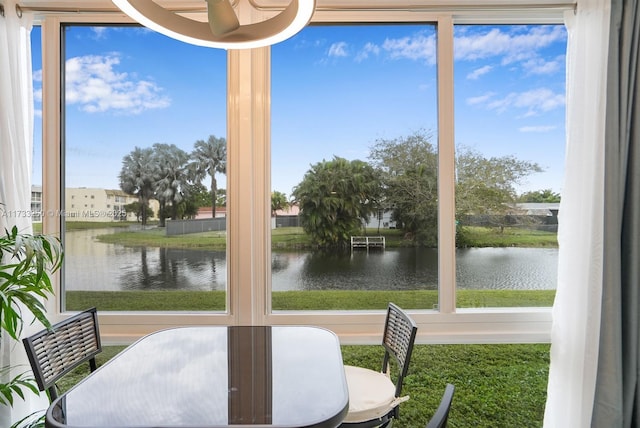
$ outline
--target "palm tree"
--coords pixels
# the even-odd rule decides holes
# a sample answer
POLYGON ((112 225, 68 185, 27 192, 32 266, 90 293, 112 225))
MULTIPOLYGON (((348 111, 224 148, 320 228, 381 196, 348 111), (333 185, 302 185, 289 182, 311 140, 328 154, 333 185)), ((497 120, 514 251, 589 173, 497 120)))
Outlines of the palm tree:
POLYGON ((153 157, 153 150, 149 148, 143 149, 135 147, 133 151, 124 157, 122 163, 122 169, 119 175, 120 187, 125 193, 137 196, 141 207, 142 227, 146 226, 146 222, 148 217, 147 208, 150 200, 153 196, 154 192, 156 168, 153 157))
POLYGON ((347 245, 351 235, 358 231, 373 213, 377 212, 381 184, 376 170, 365 162, 358 160, 351 161, 337 156, 331 161, 323 161, 312 166, 306 173, 301 183, 293 189, 294 201, 300 206, 300 219, 303 229, 311 236, 315 243, 322 247, 342 247, 347 245))
POLYGON ((178 205, 184 198, 185 190, 189 184, 188 179, 187 165, 189 157, 187 153, 173 144, 167 144, 157 143, 153 145, 155 162, 157 166, 155 188, 155 194, 160 203, 160 227, 164 227, 164 221, 167 216, 166 211, 169 205, 171 208, 171 219, 177 219, 178 205))
POLYGON ((207 141, 201 140, 196 141, 191 156, 192 161, 189 166, 190 171, 195 181, 200 183, 208 174, 211 178, 210 188, 211 192, 212 216, 215 218, 217 194, 217 186, 216 173, 226 174, 226 157, 227 153, 226 146, 226 139, 220 138, 210 135, 207 141))
POLYGON ((286 194, 278 191, 274 191, 271 195, 271 206, 272 216, 277 217, 277 211, 285 208, 289 206, 287 199, 286 194))

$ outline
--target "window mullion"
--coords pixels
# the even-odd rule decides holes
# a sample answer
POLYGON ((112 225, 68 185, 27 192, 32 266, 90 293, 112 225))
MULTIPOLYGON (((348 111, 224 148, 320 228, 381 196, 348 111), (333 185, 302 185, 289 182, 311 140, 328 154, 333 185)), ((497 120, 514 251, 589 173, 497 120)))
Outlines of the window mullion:
POLYGON ((438 69, 437 73, 438 77, 438 188, 439 211, 438 228, 439 240, 439 311, 447 313, 455 312, 455 174, 454 131, 453 48, 453 24, 451 16, 443 16, 438 19, 437 33, 438 69))
POLYGON ((244 325, 260 325, 264 323, 266 312, 266 284, 269 255, 267 229, 269 222, 270 183, 268 166, 270 161, 269 138, 270 132, 268 102, 269 97, 268 48, 229 51, 228 141, 228 159, 227 168, 228 190, 228 238, 228 280, 229 310, 233 315, 234 323, 244 325))

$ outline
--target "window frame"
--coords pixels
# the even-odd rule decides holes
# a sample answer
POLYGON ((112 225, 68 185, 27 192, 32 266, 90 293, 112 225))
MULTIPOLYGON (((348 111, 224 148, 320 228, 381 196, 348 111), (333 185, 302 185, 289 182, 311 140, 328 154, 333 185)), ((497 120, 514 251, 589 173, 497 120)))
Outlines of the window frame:
MULTIPOLYGON (((227 56, 227 151, 227 226, 227 313, 139 312, 109 312, 100 314, 101 332, 105 344, 130 343, 145 334, 165 328, 186 325, 315 325, 333 330, 344 344, 379 344, 385 311, 271 311, 270 222, 271 165, 270 136, 270 51, 269 47, 249 50, 229 50, 227 56)), ((560 7, 481 11, 427 10, 416 7, 403 10, 391 9, 343 10, 326 8, 316 12, 312 22, 320 24, 343 23, 436 23, 438 44, 438 75, 439 229, 439 309, 409 310, 418 325, 417 343, 550 343, 551 308, 455 308, 455 198, 454 191, 453 26, 459 23, 527 23, 531 24, 562 23, 562 12, 571 6, 560 7)), ((57 212, 61 210, 64 184, 63 157, 62 63, 61 26, 65 24, 128 24, 132 21, 120 14, 98 13, 67 14, 48 12, 42 18, 43 92, 43 210, 57 212)), ((54 277, 55 298, 45 302, 52 319, 61 319, 67 314, 61 311, 61 283, 65 280, 59 271, 54 277)), ((60 218, 44 216, 43 232, 56 235, 61 235, 60 218)))

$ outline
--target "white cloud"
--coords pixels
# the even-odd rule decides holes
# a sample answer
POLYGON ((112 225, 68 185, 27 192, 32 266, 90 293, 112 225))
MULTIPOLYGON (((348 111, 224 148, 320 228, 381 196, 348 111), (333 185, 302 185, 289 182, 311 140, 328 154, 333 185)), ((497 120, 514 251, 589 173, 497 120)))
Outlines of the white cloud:
POLYGON ((116 55, 105 56, 88 55, 69 59, 66 63, 66 102, 79 105, 81 110, 92 113, 98 112, 113 111, 124 113, 138 114, 148 109, 163 108, 170 106, 170 100, 154 82, 146 80, 136 80, 127 73, 115 71, 121 60, 116 55))
POLYGON ((474 80, 476 80, 481 76, 490 72, 493 68, 492 66, 486 65, 475 70, 467 75, 467 79, 474 80))
POLYGON ((529 59, 539 50, 559 41, 564 40, 567 35, 561 26, 536 26, 528 27, 529 31, 509 33, 493 27, 489 32, 483 33, 466 32, 455 37, 455 55, 456 60, 474 60, 500 56, 503 64, 508 64, 529 59))
POLYGON ((42 102, 42 70, 37 70, 32 73, 33 86, 33 92, 34 100, 37 104, 38 103, 42 102))
POLYGON ((466 35, 456 37, 454 44, 455 48, 454 53, 456 59, 461 60, 473 60, 506 54, 510 43, 510 36, 496 28, 486 33, 466 35))
POLYGON ((542 133, 551 131, 556 129, 557 127, 558 126, 548 125, 542 125, 540 126, 526 126, 519 128, 519 131, 525 133, 542 133))
POLYGON ((94 34, 94 39, 105 39, 107 36, 107 27, 101 27, 95 26, 97 27, 91 27, 91 30, 94 34))
MULTIPOLYGON (((539 58, 538 51, 566 38, 566 31, 560 26, 529 26, 518 27, 516 31, 507 31, 501 28, 494 28, 484 32, 476 32, 470 29, 461 30, 456 34, 454 44, 455 48, 454 53, 456 61, 471 61, 492 58, 497 58, 502 65, 507 65, 517 63, 524 67, 526 72, 534 74, 548 74, 561 70, 564 57, 559 57, 550 61, 539 58)), ((437 40, 435 34, 420 32, 410 36, 394 39, 386 39, 380 47, 370 42, 356 58, 360 61, 368 58, 369 54, 375 51, 376 55, 383 51, 392 59, 407 59, 435 64, 437 59, 437 40)), ((488 66, 484 66, 469 74, 466 78, 475 79, 493 69, 488 66)))
POLYGON ((366 43, 363 49, 356 55, 355 60, 356 62, 360 62, 368 58, 369 58, 370 54, 377 56, 380 54, 380 47, 373 43, 370 42, 366 43))
POLYGON ((426 35, 421 32, 410 37, 406 37, 398 39, 386 39, 382 45, 382 49, 387 52, 391 59, 396 59, 423 60, 430 64, 436 64, 436 52, 437 44, 435 35, 426 35))
POLYGON ((564 106, 566 97, 562 94, 558 94, 546 88, 539 88, 519 93, 513 92, 503 98, 492 101, 487 104, 487 108, 502 112, 510 108, 527 109, 523 116, 532 116, 564 106))
POLYGON ((469 105, 471 105, 486 104, 490 99, 494 97, 495 93, 490 92, 476 97, 467 98, 466 103, 469 105))
POLYGON ((348 56, 347 49, 347 43, 345 42, 336 42, 338 43, 334 43, 329 47, 328 56, 331 57, 346 57, 348 56))
POLYGON ((523 62, 522 65, 526 72, 532 74, 540 74, 545 75, 552 74, 564 69, 565 56, 560 56, 550 60, 546 60, 539 57, 535 58, 531 58, 528 60, 523 62))
POLYGON ((549 111, 565 105, 565 98, 564 94, 558 94, 546 88, 540 88, 524 92, 519 94, 516 99, 516 107, 526 107, 541 111, 549 111))

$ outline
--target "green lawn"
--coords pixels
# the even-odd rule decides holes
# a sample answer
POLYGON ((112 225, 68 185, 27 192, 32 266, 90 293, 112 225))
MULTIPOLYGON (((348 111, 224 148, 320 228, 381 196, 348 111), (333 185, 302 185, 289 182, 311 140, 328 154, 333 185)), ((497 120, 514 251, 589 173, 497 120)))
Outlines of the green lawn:
MULTIPOLYGON (((189 291, 170 290, 166 291, 66 291, 66 309, 71 310, 83 310, 94 305, 100 311, 225 311, 225 291, 189 291)), ((274 310, 342 310, 385 309, 391 300, 406 309, 432 309, 437 307, 437 292, 428 290, 392 291, 328 290, 330 291, 284 291, 272 293, 272 306, 274 310)), ((460 308, 487 307, 552 307, 555 290, 458 290, 456 306, 460 308)))
MULTIPOLYGON (((126 246, 145 246, 175 248, 187 248, 209 250, 224 250, 226 246, 226 232, 215 231, 173 236, 166 236, 164 228, 152 228, 143 230, 124 230, 119 232, 97 236, 99 241, 120 244, 126 246)), ((473 227, 464 227, 466 246, 474 247, 557 247, 557 238, 555 233, 516 228, 506 228, 502 231, 497 228, 473 227)), ((311 249, 312 243, 308 235, 299 227, 274 228, 271 232, 272 246, 273 250, 288 250, 311 249)), ((411 246, 415 244, 411 241, 404 238, 403 231, 395 229, 368 229, 365 233, 369 236, 384 236, 386 247, 390 248, 411 246)), ((83 223, 76 225, 70 222, 68 230, 81 229, 88 226, 83 223)))
POLYGON ((463 228, 468 247, 558 247, 557 233, 519 228, 505 228, 501 232, 499 228, 477 227, 466 226, 463 228))

